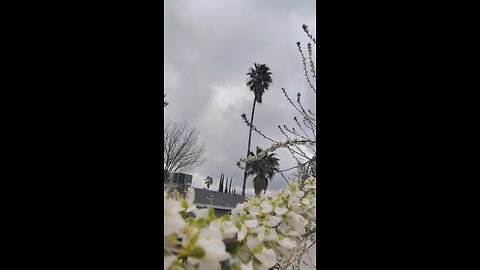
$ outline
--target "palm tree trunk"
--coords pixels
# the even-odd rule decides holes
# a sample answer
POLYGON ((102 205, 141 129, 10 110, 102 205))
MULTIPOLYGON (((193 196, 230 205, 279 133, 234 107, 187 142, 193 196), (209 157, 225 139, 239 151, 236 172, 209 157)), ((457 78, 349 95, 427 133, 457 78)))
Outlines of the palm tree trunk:
MULTIPOLYGON (((251 140, 252 130, 254 115, 255 108, 256 102, 256 97, 254 94, 254 102, 252 107, 252 111, 250 125, 251 123, 249 134, 248 144, 247 155, 247 159, 248 157, 250 152, 251 140)), ((242 191, 242 195, 245 196, 246 182, 247 176, 247 172, 245 169, 244 176, 243 187, 242 191)))

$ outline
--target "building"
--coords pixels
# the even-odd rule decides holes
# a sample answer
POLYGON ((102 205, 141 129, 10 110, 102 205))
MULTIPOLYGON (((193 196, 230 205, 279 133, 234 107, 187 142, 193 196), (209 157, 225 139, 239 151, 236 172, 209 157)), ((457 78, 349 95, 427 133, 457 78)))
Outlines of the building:
POLYGON ((245 202, 245 197, 241 195, 234 194, 230 194, 221 192, 204 189, 195 188, 195 195, 194 204, 199 208, 214 208, 216 216, 220 217, 226 214, 230 214, 231 210, 235 208, 237 204, 245 202))
POLYGON ((190 187, 192 183, 193 177, 192 175, 180 173, 175 173, 171 178, 171 180, 170 182, 171 184, 179 189, 184 189, 190 187))
POLYGON ((180 190, 190 187, 193 179, 193 176, 188 174, 180 173, 176 173, 172 175, 169 175, 168 180, 166 177, 167 174, 165 170, 164 173, 164 183, 168 183, 173 187, 175 187, 180 190))
MULTIPOLYGON (((195 192, 194 204, 199 208, 213 208, 217 217, 221 217, 225 214, 229 214, 236 206, 237 204, 245 202, 246 197, 242 196, 243 195, 232 194, 204 189, 194 188, 195 192)), ((164 170, 164 181, 170 188, 174 188, 184 196, 187 188, 191 187, 193 176, 188 174, 180 173, 176 173, 166 178, 166 173, 164 170)))

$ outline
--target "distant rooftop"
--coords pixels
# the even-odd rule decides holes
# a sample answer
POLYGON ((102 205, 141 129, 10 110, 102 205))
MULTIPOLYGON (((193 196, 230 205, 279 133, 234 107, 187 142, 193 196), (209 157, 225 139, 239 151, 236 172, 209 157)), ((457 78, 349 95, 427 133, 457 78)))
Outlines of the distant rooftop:
POLYGON ((218 206, 231 208, 235 208, 237 204, 245 202, 245 197, 241 195, 235 194, 231 194, 210 190, 205 189, 195 188, 195 196, 194 203, 199 204, 218 206))

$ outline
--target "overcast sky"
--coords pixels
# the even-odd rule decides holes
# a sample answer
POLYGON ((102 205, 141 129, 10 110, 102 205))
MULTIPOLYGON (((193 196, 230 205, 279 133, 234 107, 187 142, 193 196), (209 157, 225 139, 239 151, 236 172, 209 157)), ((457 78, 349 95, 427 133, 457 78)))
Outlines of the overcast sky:
MULTIPOLYGON (((246 155, 249 129, 239 116, 244 112, 250 120, 253 98, 253 94, 245 85, 249 68, 255 63, 263 63, 271 68, 273 83, 263 97, 263 103, 256 106, 254 124, 266 134, 275 139, 284 139, 277 128, 278 124, 292 125, 295 111, 287 102, 280 88, 286 88, 293 99, 299 91, 308 107, 315 111, 315 101, 313 92, 307 86, 299 53, 295 42, 300 41, 305 48, 308 39, 302 30, 302 24, 307 24, 316 37, 315 1, 259 0, 165 0, 164 5, 164 90, 170 104, 165 109, 165 121, 185 122, 190 126, 200 130, 200 139, 206 144, 205 164, 191 171, 185 172, 193 175, 193 187, 204 188, 204 178, 209 175, 214 178, 214 185, 210 189, 217 190, 220 173, 224 172, 227 177, 233 177, 232 187, 236 187, 237 194, 241 194, 243 172, 236 166, 236 162, 246 155)), ((282 170, 296 165, 287 151, 278 151, 282 170)), ((285 180, 280 176, 276 176, 269 185, 267 194, 286 186, 285 180)), ((270 143, 253 132, 252 137, 252 150, 258 145, 263 148, 268 147, 270 143)), ((247 196, 253 196, 252 176, 247 181, 247 196)))

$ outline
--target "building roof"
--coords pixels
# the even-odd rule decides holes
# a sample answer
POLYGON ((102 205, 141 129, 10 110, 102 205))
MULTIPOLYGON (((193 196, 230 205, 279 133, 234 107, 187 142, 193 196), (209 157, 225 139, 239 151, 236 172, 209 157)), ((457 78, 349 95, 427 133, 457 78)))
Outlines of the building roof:
POLYGON ((241 195, 224 193, 222 192, 215 191, 204 189, 195 188, 195 197, 194 202, 195 204, 208 205, 218 206, 222 208, 231 208, 231 209, 235 208, 237 204, 245 202, 245 197, 241 195))

